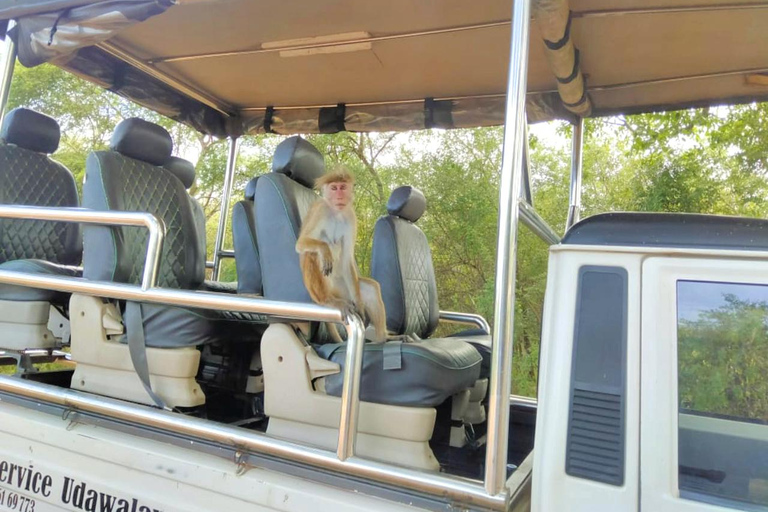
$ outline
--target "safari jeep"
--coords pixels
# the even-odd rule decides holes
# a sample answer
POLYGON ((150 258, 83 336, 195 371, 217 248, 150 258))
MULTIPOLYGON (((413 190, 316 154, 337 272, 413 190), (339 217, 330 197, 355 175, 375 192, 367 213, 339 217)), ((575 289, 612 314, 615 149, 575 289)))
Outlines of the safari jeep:
POLYGON ((768 299, 768 219, 661 213, 608 213, 581 219, 583 118, 767 100, 768 2, 715 0, 521 0, 364 2, 231 0, 2 0, 0 8, 5 44, 0 158, 0 361, 16 373, 0 377, 0 511, 166 512, 208 510, 335 510, 686 511, 768 510, 768 418, 691 407, 700 386, 690 369, 712 373, 733 371, 738 357, 768 350, 765 331, 768 299), (466 128, 505 125, 501 170, 493 324, 474 314, 439 310, 430 249, 418 223, 424 200, 412 186, 394 191, 375 236, 371 272, 381 286, 395 340, 370 344, 359 315, 313 303, 303 285, 294 245, 326 161, 301 134, 466 128), (188 190, 196 177, 193 164, 172 155, 174 142, 166 129, 141 119, 127 119, 115 129, 109 148, 89 154, 82 189, 53 157, 61 137, 57 120, 31 109, 4 109, 16 60, 26 67, 47 62, 210 136, 230 139, 214 260, 207 263, 204 217, 188 190), (521 223, 550 245, 537 400, 511 396, 517 234, 521 223), (566 119, 574 125, 569 213, 562 236, 539 216, 532 204, 528 164, 528 122, 566 119), (228 219, 239 138, 266 133, 283 134, 268 173, 255 175, 228 219), (432 336, 439 321, 465 323, 473 329, 446 338, 432 336), (238 284, 217 282, 222 259, 235 257, 238 284), (65 371, 36 371, 36 362, 70 360, 65 371), (346 342, 328 341, 326 323, 343 325, 346 342), (231 223, 235 250, 224 248, 224 231, 231 223))

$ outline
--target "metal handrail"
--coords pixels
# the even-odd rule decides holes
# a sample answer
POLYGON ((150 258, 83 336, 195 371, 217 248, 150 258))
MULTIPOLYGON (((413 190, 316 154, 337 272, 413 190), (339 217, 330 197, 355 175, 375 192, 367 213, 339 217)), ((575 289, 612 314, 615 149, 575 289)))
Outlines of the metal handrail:
POLYGON ((143 212, 98 211, 81 208, 27 206, 23 205, 0 205, 0 218, 8 218, 26 220, 38 220, 102 225, 107 226, 142 226, 147 228, 149 232, 149 238, 141 286, 141 290, 148 290, 156 285, 162 246, 165 235, 165 226, 161 219, 152 214, 143 212))
POLYGON ((229 137, 229 148, 224 180, 224 192, 221 199, 220 212, 218 227, 214 245, 212 279, 219 280, 222 254, 227 221, 229 213, 229 206, 233 187, 236 162, 240 139, 236 137, 229 137))
POLYGON ((8 393, 34 400, 55 404, 76 411, 95 414, 125 422, 126 421, 154 429, 222 444, 315 467, 326 470, 404 488, 478 507, 503 510, 507 498, 487 495, 480 484, 462 478, 393 466, 389 464, 352 457, 343 462, 330 452, 271 437, 259 432, 215 423, 191 416, 178 414, 121 401, 15 378, 0 376, 0 392, 8 393))
POLYGON ((348 346, 341 398, 341 410, 337 454, 340 462, 354 456, 359 412, 359 394, 364 341, 364 325, 355 312, 343 316, 341 310, 312 304, 294 303, 205 292, 162 289, 155 288, 165 227, 161 220, 149 213, 104 211, 99 211, 77 208, 54 208, 27 206, 0 206, 0 218, 72 222, 80 222, 88 224, 146 226, 150 232, 141 288, 127 284, 86 280, 82 278, 51 276, 4 270, 0 270, 0 283, 135 301, 191 307, 257 313, 283 318, 340 323, 345 323, 349 332, 348 346))
POLYGON ((490 334, 491 330, 490 326, 484 317, 478 314, 448 311, 441 310, 439 313, 439 319, 452 323, 474 325, 490 334))
POLYGON ((531 205, 521 199, 518 203, 520 221, 542 240, 549 245, 560 244, 561 238, 546 222, 534 209, 531 205))
POLYGON ((487 445, 485 461, 485 487, 488 494, 495 495, 503 492, 507 468, 506 454, 508 445, 510 378, 512 363, 517 235, 520 216, 524 216, 520 198, 524 149, 525 111, 530 14, 530 0, 513 1, 510 52, 510 62, 505 115, 505 125, 499 193, 499 215, 494 302, 494 323, 491 354, 491 367, 488 394, 487 429, 487 445))
POLYGON ((565 228, 566 232, 576 223, 580 220, 581 208, 581 200, 583 165, 583 142, 584 122, 584 118, 579 118, 573 125, 572 147, 570 185, 570 200, 568 213, 565 228))
POLYGON ((345 371, 343 377, 341 400, 341 410, 337 448, 337 456, 340 461, 344 461, 351 457, 355 454, 355 447, 359 414, 359 394, 362 369, 362 363, 365 338, 365 327, 361 320, 356 313, 347 315, 347 327, 349 331, 345 361, 345 371))

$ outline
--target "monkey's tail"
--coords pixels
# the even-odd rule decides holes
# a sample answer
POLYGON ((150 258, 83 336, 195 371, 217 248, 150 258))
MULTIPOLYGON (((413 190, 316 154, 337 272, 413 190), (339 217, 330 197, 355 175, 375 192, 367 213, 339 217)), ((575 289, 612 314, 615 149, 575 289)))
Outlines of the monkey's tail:
POLYGON ((327 327, 330 334, 333 340, 337 343, 343 343, 344 341, 341 337, 337 328, 336 324, 330 323, 326 323, 327 327))

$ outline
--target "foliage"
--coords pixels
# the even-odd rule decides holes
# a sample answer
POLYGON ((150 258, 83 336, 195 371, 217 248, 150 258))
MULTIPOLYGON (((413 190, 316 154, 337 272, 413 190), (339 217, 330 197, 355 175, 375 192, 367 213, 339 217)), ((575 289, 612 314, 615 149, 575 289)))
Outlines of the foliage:
POLYGON ((696 320, 681 320, 678 331, 679 399, 682 408, 697 411, 768 421, 768 378, 765 371, 768 365, 768 302, 742 300, 731 294, 724 296, 726 304, 718 308, 701 313, 696 320))

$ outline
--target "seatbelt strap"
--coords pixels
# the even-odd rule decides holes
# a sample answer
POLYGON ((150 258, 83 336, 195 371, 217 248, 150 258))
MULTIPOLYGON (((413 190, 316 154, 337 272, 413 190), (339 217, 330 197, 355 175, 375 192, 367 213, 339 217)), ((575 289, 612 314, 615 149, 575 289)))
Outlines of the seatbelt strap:
POLYGON ((157 407, 167 410, 170 410, 165 403, 151 388, 146 350, 146 346, 143 322, 141 317, 143 317, 141 303, 128 301, 125 308, 124 322, 126 327, 128 345, 131 358, 134 368, 142 383, 146 391, 157 407))
POLYGON ((401 355, 402 342, 398 340, 387 341, 383 346, 383 370, 400 370, 402 367, 402 353, 401 355))

